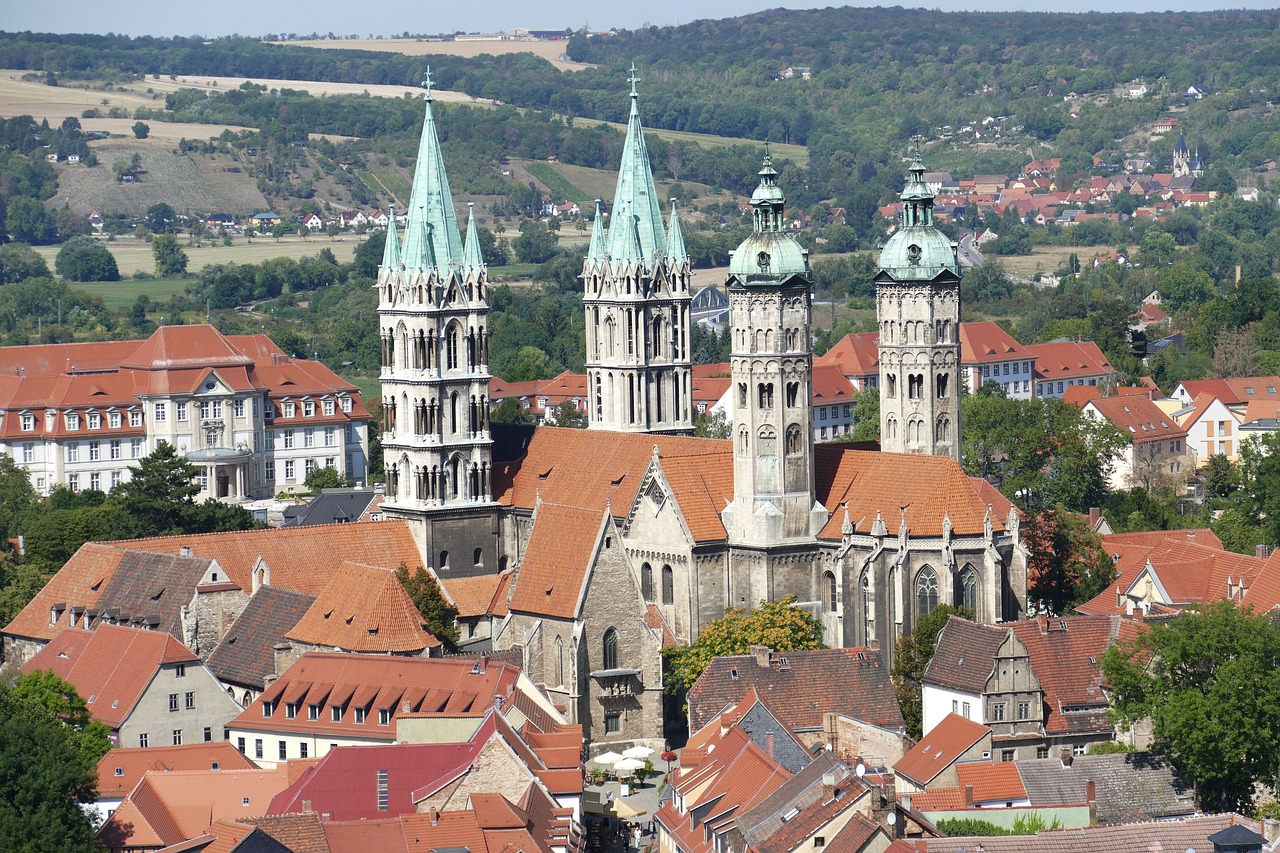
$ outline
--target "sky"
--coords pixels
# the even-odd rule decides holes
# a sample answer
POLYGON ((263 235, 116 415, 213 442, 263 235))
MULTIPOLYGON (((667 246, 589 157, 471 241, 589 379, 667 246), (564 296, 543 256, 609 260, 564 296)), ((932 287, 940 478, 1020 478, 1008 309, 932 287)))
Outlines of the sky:
MULTIPOLYGON (((466 3, 428 2, 353 2, 349 0, 309 0, 304 3, 264 3, 259 0, 129 0, 121 3, 105 3, 100 0, 60 0, 51 3, 8 1, 0 13, 0 30, 144 35, 259 36, 269 33, 387 35, 409 33, 495 32, 513 28, 554 29, 587 27, 592 30, 680 24, 703 18, 728 18, 768 8, 819 8, 830 4, 789 0, 656 0, 615 4, 589 0, 476 0, 466 3)), ((1277 0, 1129 0, 1120 3, 1097 0, 933 0, 929 7, 949 11, 975 9, 990 11, 1118 11, 1137 12, 1231 8, 1274 8, 1277 0)), ((886 2, 851 5, 895 5, 886 2)))

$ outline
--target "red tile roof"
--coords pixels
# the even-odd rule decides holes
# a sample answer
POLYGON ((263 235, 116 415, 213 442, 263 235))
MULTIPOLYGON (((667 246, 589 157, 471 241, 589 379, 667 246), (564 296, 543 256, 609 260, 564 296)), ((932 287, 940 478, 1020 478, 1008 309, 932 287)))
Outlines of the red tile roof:
POLYGON ((465 578, 444 578, 439 581, 446 594, 457 608, 459 617, 466 618, 486 615, 505 616, 508 612, 506 604, 513 573, 509 570, 497 574, 483 575, 465 578))
POLYGON ((1036 358, 1035 375, 1037 381, 1066 380, 1115 373, 1114 369, 1095 342, 1089 341, 1082 342, 1066 341, 1027 346, 1028 351, 1036 358))
POLYGON ((200 663, 197 656, 167 633, 103 624, 95 630, 69 629, 61 633, 21 668, 23 673, 47 669, 72 685, 86 701, 95 719, 114 729, 123 724, 145 692, 155 673, 163 664, 200 663))
POLYGON ((1153 402, 1145 396, 1131 396, 1096 398, 1086 403, 1086 410, 1092 408, 1115 426, 1135 444, 1156 441, 1185 438, 1187 434, 1186 430, 1178 426, 1171 416, 1166 414, 1153 402))
POLYGON ((393 569, 374 567, 348 561, 341 566, 307 611, 287 635, 289 639, 317 646, 359 652, 414 653, 440 646, 440 641, 426 630, 421 616, 393 569))
POLYGON ((970 322, 960 323, 961 364, 969 365, 1018 360, 1036 360, 1036 355, 1017 341, 1008 332, 992 321, 970 322))
POLYGON ((1209 393, 1221 400, 1225 405, 1235 405, 1259 399, 1280 399, 1280 376, 1259 376, 1255 377, 1220 379, 1194 380, 1185 380, 1179 384, 1187 395, 1193 399, 1201 393, 1209 393))
POLYGON ((973 802, 978 803, 999 801, 1010 802, 1028 798, 1015 762, 968 762, 959 764, 956 768, 960 787, 973 786, 973 802))
POLYGON ((859 376, 878 375, 879 365, 878 333, 874 332, 849 333, 834 345, 823 355, 814 358, 814 366, 838 366, 846 376, 859 376))
POLYGON ((814 364, 812 372, 811 398, 814 406, 841 404, 851 402, 856 391, 839 366, 814 364))
POLYGON ((1061 398, 1064 402, 1082 408, 1088 401, 1105 396, 1118 397, 1135 396, 1144 396, 1151 400, 1153 392, 1149 387, 1136 387, 1118 386, 1110 388, 1098 385, 1073 385, 1065 389, 1061 398))
POLYGON ((131 791, 147 771, 211 770, 216 763, 221 770, 256 769, 253 763, 228 742, 214 742, 165 747, 127 748, 113 747, 97 764, 99 799, 121 799, 131 791))
POLYGON ((585 594, 585 583, 605 527, 612 524, 611 518, 599 509, 585 509, 542 502, 535 508, 533 529, 526 547, 509 604, 510 610, 567 619, 576 617, 585 594))
POLYGON ((893 767, 894 773, 905 777, 922 787, 926 785, 992 731, 987 727, 953 713, 948 715, 903 756, 893 767))

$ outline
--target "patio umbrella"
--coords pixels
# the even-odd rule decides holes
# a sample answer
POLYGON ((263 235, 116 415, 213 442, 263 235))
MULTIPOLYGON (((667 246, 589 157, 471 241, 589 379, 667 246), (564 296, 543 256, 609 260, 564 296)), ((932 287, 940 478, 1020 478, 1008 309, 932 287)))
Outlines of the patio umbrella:
POLYGON ((618 818, 625 819, 639 816, 645 813, 644 809, 636 807, 620 799, 614 801, 612 809, 618 818))
POLYGON ((626 757, 611 751, 608 751, 592 758, 591 762, 602 765, 612 765, 626 757))
POLYGON ((638 759, 642 760, 649 757, 656 751, 649 747, 641 745, 637 745, 628 748, 623 751, 622 755, 628 758, 638 759))
POLYGON ((624 757, 613 763, 615 771, 621 772, 634 771, 644 768, 644 762, 634 758, 624 757))

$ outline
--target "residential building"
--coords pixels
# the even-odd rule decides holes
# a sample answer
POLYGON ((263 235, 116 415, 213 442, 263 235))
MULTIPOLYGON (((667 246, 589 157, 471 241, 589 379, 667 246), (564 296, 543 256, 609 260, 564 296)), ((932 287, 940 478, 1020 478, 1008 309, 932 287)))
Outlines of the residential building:
POLYGON ((199 469, 197 498, 242 501, 303 489, 306 474, 318 467, 331 467, 350 480, 361 481, 367 476, 368 418, 357 387, 343 380, 319 362, 290 358, 264 335, 226 336, 209 325, 159 327, 148 340, 0 347, 0 386, 5 387, 0 413, 0 449, 27 471, 38 494, 47 495, 56 487, 108 491, 131 476, 129 469, 165 441, 199 469))
POLYGON ((879 386, 880 373, 879 368, 879 334, 875 332, 849 333, 829 349, 826 354, 814 358, 815 371, 824 366, 837 366, 857 391, 879 386))
POLYGON ((1131 395, 1127 396, 1096 398, 1089 401, 1083 407, 1084 415, 1113 424, 1128 440, 1128 445, 1112 459, 1108 472, 1108 484, 1111 489, 1118 490, 1139 487, 1150 490, 1167 486, 1180 490, 1184 485, 1189 466, 1188 452, 1186 447, 1187 431, 1145 396, 1131 395))
POLYGON ((979 836, 930 838, 920 843, 920 848, 929 853, 971 853, 980 847, 986 853, 1113 853, 1120 850, 1150 849, 1211 851, 1215 853, 1261 853, 1265 839, 1262 822, 1236 814, 1216 814, 1173 820, 1068 829, 1046 829, 1029 836, 979 836))
POLYGON ((212 742, 185 743, 179 746, 159 745, 142 748, 134 747, 113 747, 98 762, 97 800, 91 804, 84 804, 102 823, 107 819, 148 772, 158 772, 204 770, 249 770, 258 768, 230 744, 220 738, 212 742))
POLYGON ((931 728, 926 728, 923 736, 892 768, 901 792, 908 793, 936 788, 954 788, 959 785, 958 766, 964 763, 981 762, 990 763, 992 755, 992 732, 988 727, 951 712, 931 728))
POLYGON ((1086 385, 1113 384, 1117 372, 1093 341, 1057 341, 1044 344, 1031 345, 1026 348, 1035 358, 1035 397, 1062 397, 1066 389, 1075 385, 1086 385))
POLYGON ((125 747, 177 746, 224 740, 226 724, 240 711, 235 702, 225 693, 198 657, 167 633, 112 625, 101 625, 92 631, 74 627, 60 634, 20 669, 24 673, 47 669, 73 686, 84 699, 93 718, 110 728, 112 744, 125 747))
POLYGON ((1030 399, 1036 396, 1035 372, 1036 356, 997 324, 990 321, 960 323, 960 333, 962 376, 966 389, 975 392, 989 382, 999 385, 1007 397, 1017 399, 1030 399))
POLYGON ((1255 377, 1195 380, 1185 380, 1177 384, 1169 396, 1185 405, 1191 405, 1199 395, 1207 393, 1218 399, 1226 406, 1232 408, 1249 405, 1256 401, 1275 401, 1276 405, 1280 405, 1280 376, 1259 376, 1255 377))
MULTIPOLYGON (((1239 423, 1234 413, 1221 401, 1207 393, 1200 393, 1191 404, 1173 412, 1174 419, 1187 434, 1186 444, 1191 464, 1197 468, 1204 466, 1212 455, 1221 455, 1233 463, 1237 460, 1240 444, 1239 423)), ((1280 409, 1280 399, 1275 406, 1280 409)))

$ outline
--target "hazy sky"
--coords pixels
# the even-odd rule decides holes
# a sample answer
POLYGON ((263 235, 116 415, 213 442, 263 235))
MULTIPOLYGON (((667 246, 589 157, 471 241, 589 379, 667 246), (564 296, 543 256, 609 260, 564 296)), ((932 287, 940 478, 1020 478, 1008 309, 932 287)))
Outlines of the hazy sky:
MULTIPOLYGON (((678 24, 701 18, 726 18, 767 8, 818 8, 829 4, 799 0, 655 0, 648 2, 604 3, 594 0, 476 0, 469 2, 361 2, 357 0, 308 0, 304 2, 264 2, 252 0, 126 0, 118 4, 95 0, 58 0, 54 2, 25 2, 6 0, 0 13, 0 30, 60 32, 219 36, 234 33, 252 36, 284 32, 392 35, 407 31, 412 33, 491 32, 517 27, 544 29, 587 26, 592 29, 678 24)), ((1198 10, 1220 8, 1273 8, 1277 0, 1130 0, 1120 3, 1092 0, 936 0, 929 7, 946 10, 979 9, 994 11, 1131 11, 1198 10)))

